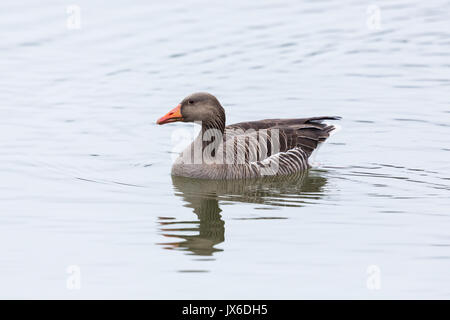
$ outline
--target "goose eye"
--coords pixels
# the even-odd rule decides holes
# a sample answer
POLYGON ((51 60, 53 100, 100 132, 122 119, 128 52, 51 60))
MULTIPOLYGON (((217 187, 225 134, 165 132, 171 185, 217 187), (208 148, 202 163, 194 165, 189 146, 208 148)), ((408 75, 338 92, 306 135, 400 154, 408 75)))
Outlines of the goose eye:
POLYGON ((193 100, 189 100, 188 102, 189 104, 193 104, 195 102, 193 100))

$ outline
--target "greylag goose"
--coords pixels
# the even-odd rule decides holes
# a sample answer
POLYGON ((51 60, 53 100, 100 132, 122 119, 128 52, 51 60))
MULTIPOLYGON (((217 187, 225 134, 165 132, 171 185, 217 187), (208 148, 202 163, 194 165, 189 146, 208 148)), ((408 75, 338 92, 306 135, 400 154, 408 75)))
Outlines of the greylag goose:
POLYGON ((294 119, 268 119, 256 121, 238 123, 226 126, 225 121, 225 111, 215 96, 208 93, 194 93, 185 98, 173 109, 156 121, 160 125, 177 121, 197 123, 201 125, 201 131, 195 140, 181 153, 172 166, 172 175, 194 178, 227 180, 257 178, 265 176, 275 176, 286 175, 307 170, 310 166, 308 159, 321 143, 325 141, 336 127, 322 121, 327 120, 339 120, 340 117, 328 116, 294 119))

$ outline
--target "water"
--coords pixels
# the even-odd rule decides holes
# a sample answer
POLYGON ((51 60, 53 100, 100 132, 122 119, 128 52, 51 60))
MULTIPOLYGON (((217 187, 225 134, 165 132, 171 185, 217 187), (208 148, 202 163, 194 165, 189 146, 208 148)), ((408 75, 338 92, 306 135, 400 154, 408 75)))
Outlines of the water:
POLYGON ((165 1, 77 1, 81 14, 81 29, 75 30, 66 27, 68 3, 50 0, 38 1, 2 1, 0 13, 0 127, 1 190, 0 231, 0 298, 425 298, 450 298, 450 192, 449 99, 450 73, 450 3, 446 1, 377 1, 381 21, 368 24, 368 1, 193 1, 175 4, 165 1), (343 129, 321 148, 317 158, 321 165, 307 174, 267 183, 202 182, 170 177, 174 132, 193 130, 190 124, 155 125, 156 119, 175 106, 187 93, 204 90, 215 94, 226 108, 228 123, 275 117, 341 115, 343 129), (79 273, 66 273, 70 265, 80 272, 80 290, 69 290, 66 283, 79 273))

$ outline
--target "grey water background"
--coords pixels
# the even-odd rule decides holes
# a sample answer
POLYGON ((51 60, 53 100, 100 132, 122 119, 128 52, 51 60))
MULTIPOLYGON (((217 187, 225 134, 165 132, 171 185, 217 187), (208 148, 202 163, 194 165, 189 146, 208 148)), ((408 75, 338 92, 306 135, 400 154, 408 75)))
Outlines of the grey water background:
POLYGON ((450 298, 450 144, 450 1, 441 1, 184 1, 10 1, 0 3, 0 244, 0 298, 8 298, 402 298, 450 298), (191 92, 206 91, 215 94, 226 108, 228 123, 269 118, 340 115, 342 130, 322 147, 316 158, 320 165, 305 175, 270 183, 223 183, 170 178, 170 167, 178 137, 189 138, 193 125, 181 123, 159 126, 154 122, 191 92), (67 28, 67 6, 74 4, 81 8, 81 29, 67 28), (73 291, 67 288, 69 265, 79 267, 81 288, 73 291), (380 24, 370 24, 371 5, 379 6, 380 24))

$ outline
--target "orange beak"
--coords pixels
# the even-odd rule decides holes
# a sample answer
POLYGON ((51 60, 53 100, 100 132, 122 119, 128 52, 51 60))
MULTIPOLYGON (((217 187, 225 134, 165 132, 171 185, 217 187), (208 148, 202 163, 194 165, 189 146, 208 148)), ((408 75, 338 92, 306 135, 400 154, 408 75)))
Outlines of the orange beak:
POLYGON ((157 120, 157 124, 161 125, 164 124, 183 120, 181 113, 181 104, 180 104, 170 111, 165 115, 157 120))

